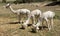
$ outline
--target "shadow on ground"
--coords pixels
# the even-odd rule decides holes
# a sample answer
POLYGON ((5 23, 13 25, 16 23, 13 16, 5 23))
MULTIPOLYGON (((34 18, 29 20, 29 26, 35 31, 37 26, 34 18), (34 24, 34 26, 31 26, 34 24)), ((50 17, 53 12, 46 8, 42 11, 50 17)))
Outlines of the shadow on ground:
MULTIPOLYGON (((46 26, 39 26, 39 30, 43 30, 46 28, 49 28, 46 26), (42 28, 43 28, 44 29, 42 29, 42 28)), ((37 32, 35 31, 34 31, 33 27, 31 31, 28 32, 35 33, 37 32)))
POLYGON ((6 24, 20 24, 24 22, 22 22, 9 22, 6 24))

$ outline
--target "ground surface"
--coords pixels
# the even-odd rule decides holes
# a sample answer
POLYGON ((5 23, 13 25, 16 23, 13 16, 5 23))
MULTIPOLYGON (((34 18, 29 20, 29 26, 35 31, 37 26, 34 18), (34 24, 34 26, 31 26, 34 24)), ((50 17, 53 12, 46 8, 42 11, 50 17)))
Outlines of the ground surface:
MULTIPOLYGON (((0 6, 0 36, 60 36, 60 19, 59 21, 60 18, 58 19, 59 18, 55 19, 54 20, 54 30, 48 31, 47 29, 41 30, 40 29, 38 33, 35 33, 31 32, 31 28, 29 27, 26 29, 25 30, 21 29, 19 28, 21 28, 21 24, 19 24, 15 22, 17 22, 18 21, 17 16, 17 15, 11 12, 9 8, 8 9, 4 8, 3 9, 3 5, 6 5, 1 3, 0 6), (13 24, 15 23, 16 23, 17 24, 13 24)), ((16 4, 18 5, 12 4, 12 8, 15 10, 19 9, 20 8, 26 8, 31 10, 31 11, 35 9, 39 9, 43 11, 42 12, 49 10, 50 10, 56 13, 56 15, 58 15, 60 17, 60 9, 59 11, 60 7, 60 6, 56 5, 57 6, 43 6, 43 8, 39 2, 40 5, 38 7, 34 4, 38 4, 39 3, 34 3, 32 4, 16 4)))

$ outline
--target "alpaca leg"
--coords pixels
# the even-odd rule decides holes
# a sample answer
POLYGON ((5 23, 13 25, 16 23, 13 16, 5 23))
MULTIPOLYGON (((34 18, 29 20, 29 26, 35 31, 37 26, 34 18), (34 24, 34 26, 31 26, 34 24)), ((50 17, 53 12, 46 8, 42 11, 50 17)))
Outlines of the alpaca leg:
POLYGON ((48 28, 50 32, 51 27, 50 29, 50 25, 47 18, 45 18, 46 22, 48 24, 48 28))
POLYGON ((40 21, 40 25, 42 28, 43 30, 43 27, 44 19, 40 17, 38 20, 39 23, 40 21))
POLYGON ((34 28, 35 26, 35 18, 36 17, 32 16, 32 22, 34 28))
POLYGON ((51 19, 49 19, 50 23, 50 30, 52 28, 51 21, 51 19))
POLYGON ((21 17, 20 19, 20 15, 18 15, 18 21, 20 24, 21 17))
POLYGON ((18 21, 19 23, 22 22, 21 17, 22 19, 22 14, 18 14, 18 21))
POLYGON ((53 17, 51 20, 51 28, 53 28, 54 30, 53 21, 53 17))
POLYGON ((31 17, 32 25, 33 23, 33 17, 31 17))
POLYGON ((32 27, 33 31, 37 32, 36 31, 36 27, 35 23, 36 25, 35 20, 35 16, 32 16, 32 20, 33 24, 32 27))
POLYGON ((42 30, 43 28, 44 20, 42 20, 42 25, 41 23, 42 26, 42 30))
POLYGON ((35 16, 31 16, 32 18, 32 24, 35 24, 35 16))
POLYGON ((26 20, 28 18, 28 14, 26 12, 26 20))
POLYGON ((36 24, 35 21, 35 16, 33 16, 33 19, 34 23, 32 24, 36 24))

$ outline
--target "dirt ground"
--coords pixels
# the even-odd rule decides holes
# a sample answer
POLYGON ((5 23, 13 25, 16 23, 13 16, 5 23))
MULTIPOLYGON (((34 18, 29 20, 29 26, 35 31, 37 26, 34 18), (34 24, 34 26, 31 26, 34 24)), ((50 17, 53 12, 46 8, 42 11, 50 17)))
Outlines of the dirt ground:
MULTIPOLYGON (((1 7, 6 4, 0 4, 0 36, 60 36, 60 21, 57 17, 57 19, 54 19, 54 30, 48 31, 47 28, 42 30, 38 30, 40 31, 37 33, 33 33, 31 30, 30 26, 26 29, 20 29, 21 27, 21 23, 15 23, 18 21, 17 16, 17 15, 11 12, 9 8, 8 9, 1 7)), ((32 11, 32 10, 37 9, 39 9, 43 12, 50 10, 56 13, 56 16, 57 14, 60 18, 60 10, 56 10, 59 9, 60 9, 60 6, 56 5, 57 6, 44 6, 42 7, 40 3, 32 3, 34 4, 16 4, 18 5, 13 4, 11 5, 14 10, 16 10, 20 8, 26 8, 32 11), (38 6, 36 6, 36 4, 40 5, 38 6)), ((30 20, 30 22, 31 22, 31 21, 30 20)))

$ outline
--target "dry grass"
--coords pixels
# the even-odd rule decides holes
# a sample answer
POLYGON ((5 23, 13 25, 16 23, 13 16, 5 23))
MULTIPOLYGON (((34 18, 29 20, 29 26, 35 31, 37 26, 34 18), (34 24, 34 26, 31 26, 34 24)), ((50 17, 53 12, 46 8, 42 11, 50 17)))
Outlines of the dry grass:
MULTIPOLYGON (((16 14, 14 14, 9 10, 9 8, 8 9, 2 7, 3 6, 3 4, 0 4, 0 36, 60 36, 60 20, 59 19, 54 19, 54 30, 48 31, 47 29, 41 30, 38 33, 33 33, 33 32, 31 32, 31 28, 29 27, 26 29, 24 30, 19 28, 21 28, 21 24, 10 24, 9 22, 15 22, 18 21, 17 18, 16 14)), ((37 7, 35 5, 34 6, 30 4, 18 4, 16 5, 14 4, 12 5, 12 8, 16 10, 16 9, 19 9, 19 8, 26 8, 31 10, 38 9, 42 10, 43 12, 48 10, 51 10, 53 11, 56 12, 56 15, 58 15, 59 17, 60 13, 59 10, 55 10, 60 8, 60 6, 40 7, 40 5, 39 5, 39 7, 37 7)), ((40 4, 40 3, 39 3, 40 4)))

